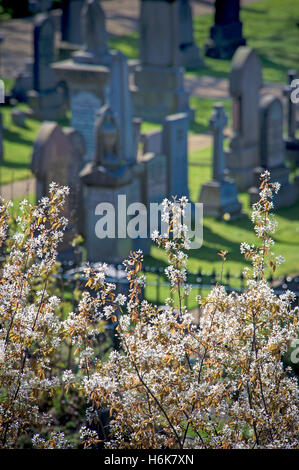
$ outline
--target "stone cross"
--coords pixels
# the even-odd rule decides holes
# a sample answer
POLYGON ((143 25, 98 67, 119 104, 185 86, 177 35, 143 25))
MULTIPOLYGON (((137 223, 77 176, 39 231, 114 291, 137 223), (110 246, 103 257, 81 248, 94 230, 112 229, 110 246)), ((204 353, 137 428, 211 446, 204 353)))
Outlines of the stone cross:
POLYGON ((209 127, 213 134, 213 179, 219 181, 224 178, 225 162, 225 156, 223 146, 224 139, 223 130, 226 126, 228 122, 227 116, 221 103, 216 103, 214 106, 213 112, 209 122, 209 127))
POLYGON ((296 78, 296 71, 294 70, 289 70, 288 73, 288 85, 286 85, 283 89, 283 94, 287 99, 287 111, 288 117, 287 115, 288 129, 288 137, 292 139, 294 139, 296 134, 296 103, 291 102, 291 94, 293 90, 291 86, 292 81, 296 78))

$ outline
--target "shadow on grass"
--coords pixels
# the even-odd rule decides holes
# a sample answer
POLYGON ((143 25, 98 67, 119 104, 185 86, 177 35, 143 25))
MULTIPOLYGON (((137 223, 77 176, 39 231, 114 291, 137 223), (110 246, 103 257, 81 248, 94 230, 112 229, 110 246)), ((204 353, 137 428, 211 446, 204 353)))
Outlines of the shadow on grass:
POLYGON ((6 140, 15 143, 25 145, 31 147, 32 145, 32 140, 26 139, 22 137, 21 137, 19 133, 11 130, 7 128, 5 128, 3 134, 4 140, 6 140))

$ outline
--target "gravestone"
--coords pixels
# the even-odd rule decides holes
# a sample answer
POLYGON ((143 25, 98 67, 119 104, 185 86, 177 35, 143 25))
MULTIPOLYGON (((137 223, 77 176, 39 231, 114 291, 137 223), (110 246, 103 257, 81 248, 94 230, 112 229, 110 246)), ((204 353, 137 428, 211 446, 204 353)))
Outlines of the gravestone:
POLYGON ((203 61, 201 60, 200 55, 199 47, 195 45, 193 31, 193 22, 192 9, 189 0, 179 0, 179 12, 178 16, 179 28, 179 61, 180 65, 184 67, 188 67, 197 68, 203 65, 203 61))
POLYGON ((215 11, 214 24, 210 30, 210 37, 207 41, 205 47, 205 52, 207 56, 215 58, 226 59, 231 58, 239 46, 244 46, 246 42, 242 35, 242 23, 239 18, 240 6, 240 0, 216 0, 215 5, 215 11))
POLYGON ((259 145, 260 132, 259 117, 259 91, 262 85, 262 70, 260 61, 253 50, 245 46, 240 46, 233 57, 229 81, 230 94, 233 100, 233 135, 230 141, 229 149, 227 153, 227 166, 229 170, 229 174, 234 178, 238 189, 242 191, 247 189, 252 185, 254 180, 253 171, 255 167, 259 165, 260 158, 259 145))
POLYGON ((284 138, 284 142, 286 153, 286 157, 292 166, 293 167, 297 167, 299 164, 299 140, 296 136, 296 129, 297 125, 296 120, 296 111, 298 104, 291 101, 291 95, 294 89, 291 86, 291 84, 296 77, 296 71, 292 70, 288 70, 288 85, 284 86, 283 93, 287 101, 287 123, 288 135, 284 138))
POLYGON ((140 183, 138 178, 133 178, 134 174, 132 166, 124 157, 120 143, 120 127, 116 115, 111 106, 107 105, 100 108, 95 124, 95 149, 93 161, 86 164, 80 174, 83 187, 85 218, 85 227, 84 236, 86 243, 88 262, 103 261, 116 264, 126 258, 135 247, 135 241, 126 235, 126 207, 121 211, 125 221, 121 229, 123 235, 118 237, 118 225, 120 221, 116 220, 116 232, 112 237, 100 238, 96 232, 96 226, 100 216, 96 208, 99 203, 107 203, 112 204, 117 218, 118 211, 118 196, 126 196, 126 204, 140 201, 140 183))
POLYGON ((80 23, 82 8, 84 6, 85 0, 64 0, 62 4, 62 28, 61 41, 77 45, 83 44, 83 40, 81 30, 81 25, 80 23))
POLYGON ((189 197, 188 182, 188 130, 189 124, 188 115, 185 113, 180 113, 166 117, 163 124, 162 147, 162 153, 166 156, 167 164, 167 197, 170 198, 174 196, 180 197, 184 196, 189 197))
POLYGON ((160 131, 153 131, 148 133, 141 136, 141 140, 143 144, 143 152, 144 154, 148 153, 152 153, 157 154, 162 152, 162 132, 160 131))
POLYGON ((33 81, 33 90, 28 92, 28 101, 33 116, 42 120, 55 120, 64 118, 65 114, 64 95, 57 86, 57 79, 54 70, 50 67, 55 58, 55 29, 53 19, 45 14, 38 14, 34 20, 34 58, 33 81))
POLYGON ((58 248, 61 258, 73 258, 73 253, 71 243, 77 232, 78 228, 75 223, 74 214, 78 208, 73 204, 78 203, 78 197, 80 197, 80 188, 78 188, 78 179, 79 171, 82 167, 82 153, 74 151, 74 131, 68 130, 66 134, 56 122, 45 122, 41 127, 37 135, 34 145, 31 168, 36 177, 36 195, 38 200, 47 195, 49 190, 49 185, 53 181, 61 185, 69 185, 71 197, 67 198, 63 214, 69 221, 64 237, 63 241, 58 248))
POLYGON ((83 134, 86 142, 86 150, 85 161, 91 161, 94 155, 95 145, 94 127, 96 114, 103 105, 110 104, 120 124, 120 130, 119 137, 124 159, 130 162, 135 162, 137 155, 138 130, 140 126, 140 122, 134 125, 131 104, 131 99, 129 89, 129 77, 126 57, 120 51, 109 51, 107 44, 107 34, 105 28, 105 18, 104 13, 98 2, 94 0, 89 0, 82 10, 82 16, 84 48, 73 55, 72 59, 56 63, 53 67, 61 81, 66 82, 69 90, 71 114, 71 125, 83 134))
POLYGON ((281 101, 276 97, 270 94, 266 94, 261 97, 259 110, 260 116, 260 167, 257 167, 254 172, 256 185, 249 189, 251 203, 257 202, 259 191, 260 174, 265 170, 269 171, 271 176, 271 180, 281 184, 281 188, 277 195, 274 196, 274 201, 275 207, 281 207, 288 206, 296 202, 298 195, 298 191, 297 187, 289 182, 290 169, 285 164, 285 152, 283 140, 283 109, 281 101))
POLYGON ((134 68, 131 87, 134 115, 147 120, 158 122, 162 122, 165 116, 185 111, 193 120, 193 111, 189 106, 189 95, 184 89, 184 70, 181 66, 180 62, 179 35, 179 24, 180 2, 143 0, 141 4, 140 27, 140 61, 134 68))
POLYGON ((227 124, 228 120, 223 108, 223 104, 215 104, 213 112, 209 123, 213 136, 213 171, 212 180, 203 185, 200 193, 199 200, 203 205, 203 210, 204 216, 208 216, 222 218, 225 214, 229 214, 230 218, 235 218, 240 215, 242 206, 238 199, 237 189, 235 183, 230 179, 225 176, 225 155, 223 147, 224 138, 223 131, 227 124))
POLYGON ((11 91, 13 98, 21 102, 27 102, 27 95, 29 91, 33 89, 33 76, 34 60, 29 59, 26 60, 24 69, 19 71, 16 76, 11 91))

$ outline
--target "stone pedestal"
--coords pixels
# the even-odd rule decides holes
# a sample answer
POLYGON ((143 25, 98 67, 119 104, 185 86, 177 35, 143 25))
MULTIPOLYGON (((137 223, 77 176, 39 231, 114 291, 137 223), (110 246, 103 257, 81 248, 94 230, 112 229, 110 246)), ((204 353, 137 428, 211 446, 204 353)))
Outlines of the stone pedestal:
POLYGON ((51 90, 40 92, 34 90, 30 90, 27 94, 28 103, 30 108, 28 114, 35 118, 43 121, 46 120, 52 121, 65 118, 65 107, 64 96, 63 92, 57 89, 51 90))
POLYGON ((46 120, 55 120, 65 118, 65 96, 61 89, 57 88, 58 81, 54 71, 51 67, 55 57, 55 27, 53 19, 48 14, 40 14, 35 17, 34 36, 34 54, 33 77, 33 88, 27 95, 31 114, 37 119, 46 120))
POLYGON ((297 187, 289 182, 290 169, 285 164, 285 154, 283 140, 283 110, 281 101, 276 97, 270 94, 266 94, 261 97, 259 110, 260 132, 260 154, 261 168, 259 167, 254 170, 255 187, 251 188, 249 192, 250 196, 251 204, 255 202, 258 198, 260 180, 259 176, 265 169, 269 171, 271 176, 271 181, 280 183, 281 187, 277 195, 274 196, 274 203, 277 208, 291 205, 296 202, 298 195, 297 187))
POLYGON ((238 200, 238 193, 235 185, 233 181, 228 178, 221 181, 212 180, 202 186, 201 193, 200 192, 199 202, 203 203, 203 215, 222 219, 225 214, 229 214, 231 220, 240 216, 242 205, 238 200))
POLYGON ((247 41, 243 38, 242 31, 242 24, 239 18, 240 0, 216 0, 215 9, 215 23, 210 30, 210 38, 206 41, 205 50, 205 54, 210 57, 223 59, 227 59, 231 58, 239 46, 245 45, 247 41))
POLYGON ((189 107, 189 95, 184 89, 184 70, 180 67, 173 67, 165 68, 154 66, 147 66, 137 65, 134 71, 134 82, 131 88, 131 93, 134 115, 146 120, 154 122, 163 122, 164 116, 183 112, 188 114, 190 121, 194 120, 194 110, 189 107))
POLYGON ((236 52, 232 61, 232 66, 230 74, 230 93, 233 99, 233 134, 226 157, 227 167, 229 171, 229 175, 235 180, 238 190, 244 191, 253 185, 254 180, 253 175, 254 168, 260 164, 259 140, 260 138, 259 113, 259 91, 262 85, 262 70, 260 61, 252 49, 242 46, 236 52))

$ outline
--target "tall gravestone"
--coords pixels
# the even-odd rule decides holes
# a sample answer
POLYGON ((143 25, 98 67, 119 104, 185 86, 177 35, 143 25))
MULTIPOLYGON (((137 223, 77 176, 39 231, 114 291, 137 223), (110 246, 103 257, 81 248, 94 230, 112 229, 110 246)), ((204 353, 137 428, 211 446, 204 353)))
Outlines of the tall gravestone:
MULTIPOLYGON (((27 95, 29 91, 33 89, 34 77, 34 59, 26 59, 24 69, 18 70, 15 79, 11 92, 13 97, 14 98, 21 102, 27 102, 28 100, 27 95)), ((53 2, 52 0, 29 0, 28 4, 30 11, 34 14, 43 13, 47 13, 51 9, 53 2)), ((34 35, 34 28, 33 30, 33 37, 34 35)))
POLYGON ((266 94, 261 97, 259 110, 260 116, 260 143, 259 147, 260 153, 260 167, 257 167, 254 172, 256 184, 255 187, 250 188, 249 192, 251 197, 251 203, 255 203, 258 199, 260 175, 265 169, 270 172, 272 181, 278 182, 282 185, 279 192, 274 198, 275 207, 281 207, 290 205, 296 202, 298 195, 298 188, 289 182, 290 171, 285 162, 285 152, 283 138, 283 109, 281 101, 276 97, 270 94, 266 94))
POLYGON ((203 61, 201 60, 200 55, 199 47, 195 44, 194 40, 193 27, 193 20, 192 9, 190 4, 190 0, 179 0, 179 13, 178 17, 179 27, 179 45, 178 43, 179 51, 179 62, 181 66, 186 67, 198 68, 199 66, 203 65, 203 61))
POLYGON ((171 198, 173 196, 181 197, 184 196, 189 197, 188 182, 188 130, 189 124, 188 115, 185 113, 180 113, 175 115, 167 116, 164 121, 163 125, 162 146, 162 153, 166 155, 167 167, 167 197, 171 198))
POLYGON ((162 122, 165 116, 185 111, 193 119, 193 113, 189 106, 189 95, 184 89, 184 70, 181 66, 180 57, 181 52, 179 48, 179 21, 180 1, 142 0, 141 4, 140 25, 140 62, 134 67, 133 82, 131 87, 134 115, 151 121, 162 122))
POLYGON ((70 221, 65 233, 63 241, 59 248, 60 255, 65 258, 73 257, 73 252, 71 243, 78 229, 78 208, 81 204, 79 183, 79 172, 82 167, 82 153, 80 153, 80 136, 74 136, 75 131, 71 130, 63 131, 56 122, 45 122, 41 127, 36 138, 34 145, 31 168, 36 177, 36 193, 37 199, 40 199, 48 194, 50 183, 53 181, 61 185, 66 185, 70 187, 70 196, 66 202, 63 215, 70 221), (73 147, 76 143, 76 148, 73 147))
POLYGON ((85 218, 85 229, 84 236, 86 243, 88 261, 94 262, 101 261, 116 264, 124 260, 134 248, 134 240, 128 237, 126 230, 127 206, 133 202, 140 202, 140 183, 138 178, 134 178, 134 172, 131 164, 127 162, 122 151, 120 139, 120 126, 116 115, 111 106, 107 105, 100 108, 95 124, 95 148, 93 161, 86 164, 80 174, 83 187, 85 218), (107 221, 107 237, 102 230, 102 236, 97 229, 100 214, 97 206, 101 203, 112 205, 112 213, 107 213, 113 217, 107 221), (119 196, 125 196, 126 200, 121 214, 124 219, 119 221, 118 213, 119 196), (108 234, 110 227, 113 233, 108 234))
POLYGON ((84 44, 83 48, 74 54, 72 59, 55 63, 53 67, 60 79, 66 82, 69 90, 71 114, 71 125, 82 133, 86 142, 85 162, 90 161, 94 158, 95 144, 94 126, 97 112, 105 104, 111 105, 120 123, 120 134, 119 138, 124 152, 124 157, 129 161, 136 161, 136 138, 134 129, 129 88, 129 78, 127 61, 124 55, 118 51, 109 51, 107 43, 107 34, 105 26, 105 17, 103 9, 97 0, 88 0, 82 10, 82 29, 84 44))
POLYGON ((83 39, 80 24, 82 9, 86 0, 63 0, 62 5, 62 20, 61 30, 62 28, 61 37, 61 41, 77 45, 83 44, 83 39))
POLYGON ((247 43, 242 34, 242 23, 239 18, 240 6, 240 0, 216 0, 215 5, 215 11, 214 24, 210 30, 210 36, 205 46, 206 50, 205 52, 207 56, 215 58, 226 59, 231 58, 239 46, 243 46, 247 43))
POLYGON ((83 43, 83 40, 81 28, 81 15, 85 0, 63 0, 62 3, 61 28, 61 37, 58 46, 57 50, 58 60, 64 60, 69 59, 74 52, 78 50, 83 43))
POLYGON ((209 123, 213 136, 213 171, 212 180, 202 186, 199 200, 203 205, 204 216, 208 216, 222 218, 225 214, 229 214, 231 218, 235 218, 240 215, 242 206, 238 199, 237 189, 233 181, 225 176, 225 171, 226 165, 223 144, 224 140, 223 131, 227 124, 228 120, 223 108, 223 104, 215 104, 213 112, 209 123))
POLYGON ((51 66, 55 59, 55 28, 53 19, 49 16, 45 14, 38 14, 34 20, 34 58, 33 81, 33 90, 28 92, 28 100, 33 116, 39 119, 46 120, 53 120, 65 118, 65 109, 64 96, 61 90, 57 87, 58 81, 54 71, 51 66))
POLYGON ((0 111, 0 163, 3 159, 3 125, 2 114, 0 111))
POLYGON ((259 165, 259 141, 260 135, 259 112, 259 91, 262 85, 262 70, 260 60, 251 48, 244 46, 240 46, 233 57, 229 81, 230 94, 233 100, 233 136, 230 141, 229 149, 227 153, 227 165, 230 174, 235 180, 238 189, 242 191, 247 189, 252 185, 254 180, 253 171, 255 167, 259 165))

